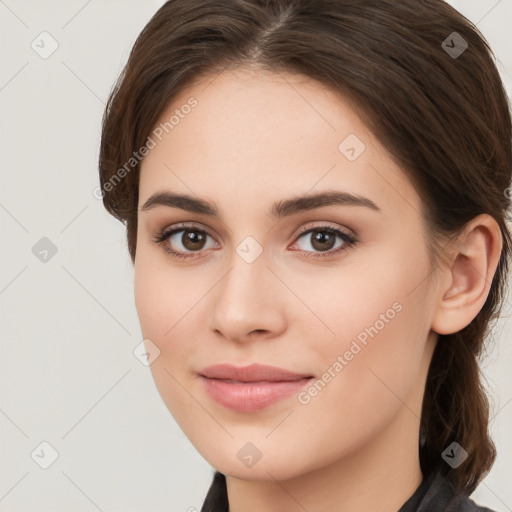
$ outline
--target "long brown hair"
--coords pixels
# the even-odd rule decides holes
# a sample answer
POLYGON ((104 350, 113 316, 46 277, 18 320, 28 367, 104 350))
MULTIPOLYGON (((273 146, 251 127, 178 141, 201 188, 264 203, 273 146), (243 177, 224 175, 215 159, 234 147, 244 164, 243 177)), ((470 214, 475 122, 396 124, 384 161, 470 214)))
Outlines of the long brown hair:
POLYGON ((511 122, 509 104, 487 42, 472 23, 441 0, 170 0, 159 9, 138 37, 125 68, 112 91, 105 111, 99 161, 100 178, 104 207, 126 224, 129 253, 134 262, 136 247, 138 190, 140 159, 131 160, 135 151, 145 146, 156 123, 170 101, 193 80, 229 67, 251 66, 276 72, 285 71, 310 76, 344 95, 406 173, 423 200, 426 234, 434 265, 442 255, 439 241, 459 234, 470 220, 484 212, 497 221, 503 238, 502 252, 485 305, 471 323, 458 333, 439 336, 427 378, 421 421, 419 455, 424 475, 436 469, 446 471, 457 492, 471 492, 490 469, 495 459, 495 448, 489 436, 489 408, 478 363, 492 321, 498 317, 505 293, 512 238, 506 226, 511 172, 511 122), (454 440, 468 452, 467 460, 451 471, 440 455, 454 440))

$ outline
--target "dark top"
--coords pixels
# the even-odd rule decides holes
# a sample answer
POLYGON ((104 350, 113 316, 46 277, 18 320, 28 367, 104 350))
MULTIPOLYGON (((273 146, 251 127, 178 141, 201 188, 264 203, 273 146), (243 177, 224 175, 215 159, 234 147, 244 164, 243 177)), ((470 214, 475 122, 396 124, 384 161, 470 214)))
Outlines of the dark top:
MULTIPOLYGON (((452 487, 448 480, 438 472, 431 474, 423 480, 414 493, 401 507, 398 512, 494 512, 491 509, 479 506, 472 501, 467 494, 463 494, 455 495, 452 487)), ((229 512, 229 508, 226 485, 225 476, 216 470, 213 480, 203 504, 200 512, 229 512)))

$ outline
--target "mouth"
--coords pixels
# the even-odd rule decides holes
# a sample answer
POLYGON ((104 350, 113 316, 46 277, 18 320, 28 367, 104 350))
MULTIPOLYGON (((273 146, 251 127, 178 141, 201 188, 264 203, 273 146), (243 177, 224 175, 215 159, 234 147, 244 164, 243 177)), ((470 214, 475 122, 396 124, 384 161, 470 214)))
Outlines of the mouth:
POLYGON ((236 367, 232 365, 223 364, 209 367, 198 373, 208 395, 221 405, 227 408, 241 412, 250 412, 263 409, 298 392, 314 378, 311 374, 297 373, 280 368, 272 366, 254 364, 246 367, 236 367))
POLYGON ((208 367, 199 372, 201 376, 212 379, 230 380, 240 382, 256 382, 260 381, 271 382, 276 382, 293 381, 313 377, 311 374, 293 372, 274 366, 255 364, 243 367, 239 367, 229 364, 220 364, 208 367))

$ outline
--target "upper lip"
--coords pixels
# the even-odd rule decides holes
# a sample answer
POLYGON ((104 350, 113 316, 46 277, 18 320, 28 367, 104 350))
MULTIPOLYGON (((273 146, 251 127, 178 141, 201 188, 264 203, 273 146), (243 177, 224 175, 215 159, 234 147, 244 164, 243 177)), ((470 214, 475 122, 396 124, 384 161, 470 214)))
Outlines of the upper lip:
POLYGON ((288 381, 293 381, 312 377, 310 374, 296 373, 277 367, 273 366, 254 364, 242 367, 238 367, 228 364, 218 364, 206 368, 198 372, 201 376, 212 379, 220 379, 244 382, 273 381, 277 382, 288 381))

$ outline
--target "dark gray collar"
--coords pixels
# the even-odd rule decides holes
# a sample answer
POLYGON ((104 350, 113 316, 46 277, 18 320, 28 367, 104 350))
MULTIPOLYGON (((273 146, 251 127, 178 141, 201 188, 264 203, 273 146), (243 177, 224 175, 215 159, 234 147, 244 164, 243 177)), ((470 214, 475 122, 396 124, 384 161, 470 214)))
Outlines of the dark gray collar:
MULTIPOLYGON (((414 493, 402 506, 398 512, 495 512, 490 509, 478 506, 465 494, 455 495, 452 487, 448 480, 439 472, 435 472, 426 477, 418 487, 414 493)), ((201 512, 229 512, 229 508, 226 485, 225 476, 216 470, 213 481, 202 506, 201 512)))

